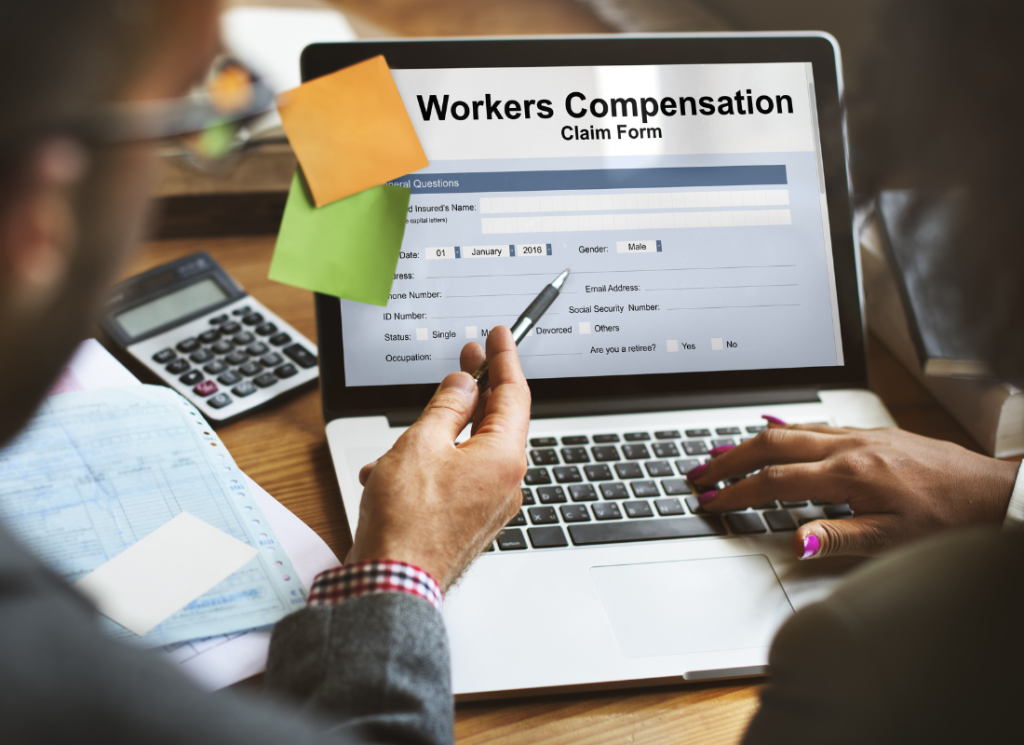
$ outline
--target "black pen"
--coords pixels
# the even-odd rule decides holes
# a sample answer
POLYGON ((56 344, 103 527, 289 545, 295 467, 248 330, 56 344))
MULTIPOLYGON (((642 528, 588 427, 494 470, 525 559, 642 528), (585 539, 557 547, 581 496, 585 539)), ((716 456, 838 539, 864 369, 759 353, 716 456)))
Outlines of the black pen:
MULTIPOLYGON (((548 284, 520 316, 511 328, 512 337, 517 347, 520 342, 536 324, 560 293, 561 288, 570 272, 567 268, 554 280, 548 284)), ((489 379, 488 373, 489 367, 486 359, 471 377, 476 380, 481 391, 486 389, 489 379)))

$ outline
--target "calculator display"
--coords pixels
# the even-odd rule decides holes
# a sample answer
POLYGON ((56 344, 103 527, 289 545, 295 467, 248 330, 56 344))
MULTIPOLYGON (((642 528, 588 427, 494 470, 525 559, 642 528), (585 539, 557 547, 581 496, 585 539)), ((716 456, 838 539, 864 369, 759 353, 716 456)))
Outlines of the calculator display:
POLYGON ((115 316, 117 322, 127 334, 133 337, 138 336, 226 300, 230 295, 212 278, 207 278, 133 308, 115 316))

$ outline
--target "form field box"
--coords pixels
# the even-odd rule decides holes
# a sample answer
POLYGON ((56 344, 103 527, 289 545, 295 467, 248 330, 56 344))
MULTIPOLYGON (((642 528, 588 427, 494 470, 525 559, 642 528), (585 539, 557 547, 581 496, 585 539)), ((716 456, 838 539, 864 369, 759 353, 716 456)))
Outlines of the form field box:
POLYGON ((501 244, 499 245, 473 246, 465 246, 461 247, 461 258, 506 258, 510 256, 510 244, 501 244))
POLYGON ((427 328, 416 328, 416 337, 417 341, 427 341, 429 337, 427 328))
POLYGON ((474 339, 478 338, 478 330, 476 326, 465 326, 465 337, 468 339, 474 339))
POLYGON ((590 322, 579 322, 579 332, 581 335, 590 334, 591 332, 591 326, 590 322))
POLYGON ((568 215, 497 218, 481 218, 481 229, 483 234, 497 234, 631 230, 655 230, 689 228, 747 227, 754 226, 779 226, 792 224, 790 209, 776 210, 713 211, 697 212, 657 212, 618 214, 568 215))
POLYGON ((723 338, 711 338, 711 347, 712 351, 723 351, 723 338))
POLYGON ((634 241, 620 241, 616 242, 616 251, 621 254, 644 253, 652 253, 661 252, 661 240, 636 240, 634 241))
POLYGON ((678 352, 678 340, 666 340, 666 348, 668 353, 678 352))
POLYGON ((456 258, 457 252, 457 247, 426 247, 424 251, 425 258, 434 260, 441 259, 452 259, 456 258))
POLYGON ((537 257, 551 254, 551 244, 521 244, 514 247, 516 257, 537 257))
POLYGON ((484 214, 527 212, 557 212, 672 209, 699 209, 711 207, 746 207, 790 205, 789 189, 746 189, 742 190, 708 191, 672 191, 637 193, 590 194, 529 197, 480 197, 480 212, 484 214))

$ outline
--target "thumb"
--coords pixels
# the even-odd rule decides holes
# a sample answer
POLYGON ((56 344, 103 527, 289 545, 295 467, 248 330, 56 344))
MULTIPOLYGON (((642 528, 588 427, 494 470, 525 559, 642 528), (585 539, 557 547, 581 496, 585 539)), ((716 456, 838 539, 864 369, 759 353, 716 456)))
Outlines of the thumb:
POLYGON ((477 385, 472 376, 464 372, 456 372, 448 375, 442 382, 420 416, 407 433, 410 437, 423 438, 428 442, 442 442, 452 445, 458 435, 472 419, 479 394, 477 385))
POLYGON ((792 537, 792 549, 797 558, 804 560, 836 555, 873 556, 881 553, 899 542, 898 535, 900 529, 895 516, 883 514, 865 514, 839 520, 817 520, 801 526, 792 537))

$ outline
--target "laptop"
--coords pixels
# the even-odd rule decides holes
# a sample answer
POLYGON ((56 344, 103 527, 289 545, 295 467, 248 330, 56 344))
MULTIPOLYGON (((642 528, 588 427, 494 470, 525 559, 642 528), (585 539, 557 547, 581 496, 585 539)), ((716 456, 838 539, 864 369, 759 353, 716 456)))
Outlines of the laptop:
POLYGON ((572 272, 554 304, 518 349, 534 398, 522 511, 446 596, 444 614, 452 647, 454 692, 463 699, 534 692, 733 678, 766 674, 771 638, 796 610, 824 596, 853 562, 834 558, 798 563, 789 545, 802 520, 847 518, 849 508, 818 501, 779 503, 722 516, 703 513, 684 476, 716 447, 757 436, 766 413, 785 420, 865 427, 894 425, 883 404, 867 389, 864 332, 848 178, 839 50, 828 34, 797 33, 359 42, 313 45, 302 56, 303 78, 309 80, 382 53, 386 58, 431 166, 393 181, 411 190, 408 218, 389 303, 384 308, 317 296, 322 395, 328 441, 350 527, 355 532, 360 497, 359 468, 383 454, 415 418, 468 341, 484 342, 491 327, 511 324, 543 287, 567 267, 572 272))

